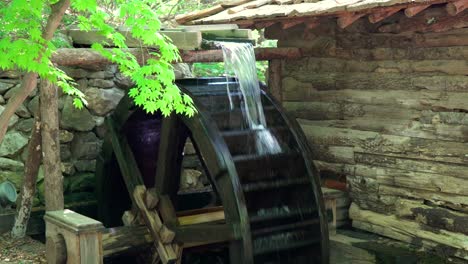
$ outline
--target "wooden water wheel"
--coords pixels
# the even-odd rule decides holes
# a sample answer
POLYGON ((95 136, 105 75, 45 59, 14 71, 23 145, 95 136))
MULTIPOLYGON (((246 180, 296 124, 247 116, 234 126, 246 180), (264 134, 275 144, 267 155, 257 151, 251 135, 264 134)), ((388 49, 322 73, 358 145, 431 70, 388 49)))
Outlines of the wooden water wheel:
MULTIPOLYGON (((123 99, 112 116, 106 120, 108 131, 97 166, 98 190, 101 220, 106 226, 122 225, 120 220, 123 213, 133 207, 143 216, 156 241, 159 254, 175 254, 180 262, 180 248, 184 248, 183 256, 192 252, 202 252, 222 248, 228 252, 228 263, 328 263, 328 228, 317 173, 311 161, 310 152, 303 134, 295 120, 289 119, 279 105, 263 90, 261 96, 268 128, 280 144, 282 152, 271 155, 259 155, 256 150, 257 130, 250 130, 240 108, 231 109, 226 89, 227 85, 233 94, 234 103, 241 103, 242 97, 236 95, 239 91, 234 79, 218 78, 203 79, 187 79, 178 81, 179 87, 193 98, 198 113, 192 118, 173 115, 165 119, 160 114, 148 115, 132 106, 128 98, 123 99), (212 189, 219 202, 213 206, 189 210, 184 210, 184 201, 180 199, 179 188, 184 146, 188 137, 193 144, 200 162, 209 180, 212 189)), ((191 263, 187 258, 182 257, 182 262, 191 263)), ((176 261, 170 257, 162 262, 176 261)))

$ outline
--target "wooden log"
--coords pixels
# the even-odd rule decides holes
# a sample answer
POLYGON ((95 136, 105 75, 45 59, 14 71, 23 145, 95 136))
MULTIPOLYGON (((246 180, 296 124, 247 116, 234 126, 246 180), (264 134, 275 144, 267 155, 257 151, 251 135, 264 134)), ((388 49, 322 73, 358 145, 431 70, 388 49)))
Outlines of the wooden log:
POLYGON ((396 203, 396 212, 398 217, 408 218, 420 223, 436 229, 443 229, 454 232, 468 235, 468 213, 462 213, 436 206, 431 206, 425 205, 423 200, 418 201, 405 199, 398 199, 396 203))
POLYGON ((398 6, 396 7, 391 7, 379 10, 374 12, 368 17, 369 21, 369 22, 374 24, 383 20, 391 16, 396 13, 402 9, 402 7, 398 6))
POLYGON ((412 17, 416 15, 426 9, 432 5, 429 4, 427 5, 418 5, 406 8, 404 12, 407 17, 412 17))
POLYGON ((281 103, 282 101, 282 84, 281 80, 282 72, 282 61, 277 59, 275 60, 271 60, 269 61, 268 70, 268 88, 270 92, 277 101, 281 103))
POLYGON ((178 24, 184 24, 190 21, 194 20, 215 14, 220 12, 224 10, 224 9, 223 5, 219 4, 212 7, 203 10, 199 10, 191 12, 186 14, 178 15, 175 18, 178 24))
POLYGON ((416 239, 423 239, 430 242, 444 245, 458 249, 464 250, 468 250, 468 237, 464 235, 440 229, 436 232, 430 231, 433 229, 423 227, 418 223, 400 219, 395 216, 387 216, 369 211, 360 209, 356 204, 352 204, 349 213, 353 221, 358 221, 374 225, 387 227, 392 229, 396 232, 411 236, 416 239))
MULTIPOLYGON (((301 121, 301 126, 310 144, 314 146, 326 145, 352 147, 354 152, 384 155, 390 157, 402 157, 432 161, 447 162, 457 163, 461 165, 465 165, 467 161, 465 155, 468 144, 464 143, 434 140, 390 135, 382 134, 377 132, 365 131, 343 128, 337 128, 316 126, 309 124, 305 121, 301 121)), ((467 175, 456 174, 462 178, 468 179, 467 175)))
POLYGON ((455 16, 465 10, 468 6, 468 1, 466 0, 459 0, 457 1, 451 2, 446 5, 446 9, 448 14, 452 16, 455 16))
POLYGON ((348 14, 342 15, 338 17, 337 21, 337 25, 342 29, 346 28, 347 27, 366 14, 364 13, 350 13, 348 14))

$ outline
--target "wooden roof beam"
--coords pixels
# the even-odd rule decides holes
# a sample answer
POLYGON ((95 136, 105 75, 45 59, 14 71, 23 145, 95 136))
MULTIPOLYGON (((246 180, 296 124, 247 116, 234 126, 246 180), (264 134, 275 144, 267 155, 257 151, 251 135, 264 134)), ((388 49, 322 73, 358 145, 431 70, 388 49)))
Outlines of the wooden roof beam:
POLYGON ((426 4, 428 5, 419 5, 406 8, 404 12, 407 17, 412 17, 424 10, 431 6, 431 4, 426 4))
POLYGON ((375 12, 371 14, 370 14, 368 18, 370 23, 375 23, 379 22, 396 13, 402 9, 402 7, 389 7, 391 8, 386 8, 375 12))
POLYGON ((462 12, 463 11, 467 8, 468 8, 468 0, 458 0, 460 1, 451 2, 446 5, 446 9, 448 14, 452 16, 454 16, 462 12))
POLYGON ((342 29, 346 28, 347 27, 366 14, 364 13, 348 13, 350 14, 345 14, 338 17, 337 22, 338 26, 342 29))

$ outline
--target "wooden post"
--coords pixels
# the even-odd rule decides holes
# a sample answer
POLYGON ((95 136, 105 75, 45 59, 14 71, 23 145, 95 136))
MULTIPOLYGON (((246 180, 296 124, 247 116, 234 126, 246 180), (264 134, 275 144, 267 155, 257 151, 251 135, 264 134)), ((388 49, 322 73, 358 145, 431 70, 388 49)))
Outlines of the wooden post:
POLYGON ((282 102, 282 64, 280 59, 272 59, 274 60, 269 60, 268 73, 268 87, 270 92, 276 100, 280 103, 282 102))
POLYGON ((46 224, 46 253, 47 263, 58 264, 74 264, 103 263, 102 242, 102 234, 103 226, 100 222, 66 209, 57 211, 48 211, 44 217, 46 224))

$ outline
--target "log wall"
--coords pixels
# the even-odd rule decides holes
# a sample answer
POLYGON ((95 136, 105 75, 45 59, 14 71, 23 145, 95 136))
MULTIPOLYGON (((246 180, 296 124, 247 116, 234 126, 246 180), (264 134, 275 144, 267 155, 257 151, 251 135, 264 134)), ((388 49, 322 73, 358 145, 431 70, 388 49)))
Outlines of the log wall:
POLYGON ((447 19, 443 9, 431 8, 411 19, 406 18, 402 12, 380 23, 372 24, 363 18, 345 29, 339 29, 335 23, 324 21, 312 30, 300 25, 283 32, 277 25, 266 29, 266 37, 278 39, 278 47, 299 47, 308 55, 301 60, 282 60, 281 95, 283 106, 298 119, 311 145, 316 165, 320 169, 322 178, 346 179, 348 188, 353 204, 350 214, 355 227, 433 249, 446 256, 468 260, 468 33, 468 28, 430 27, 428 19, 447 19), (409 28, 408 21, 413 21, 409 28))

